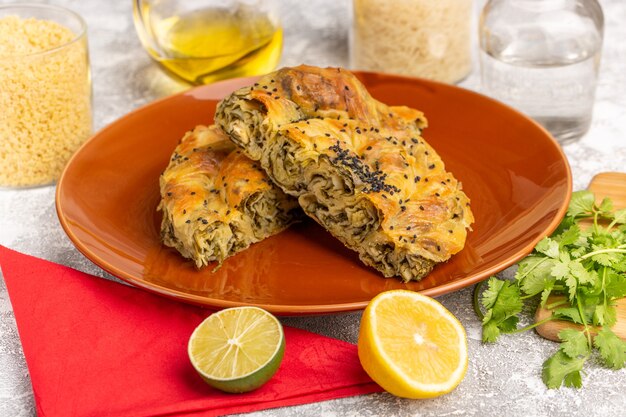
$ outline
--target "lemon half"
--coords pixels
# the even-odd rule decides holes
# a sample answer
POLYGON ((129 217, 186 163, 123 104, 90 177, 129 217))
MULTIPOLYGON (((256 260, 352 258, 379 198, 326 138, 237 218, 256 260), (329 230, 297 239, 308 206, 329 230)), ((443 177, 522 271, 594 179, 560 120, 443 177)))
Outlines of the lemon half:
POLYGON ((399 397, 412 398, 432 398, 452 391, 463 379, 467 370, 468 360, 466 332, 461 323, 443 305, 431 298, 408 290, 394 290, 381 293, 370 302, 364 312, 361 323, 358 344, 359 359, 364 369, 372 379, 388 392, 399 397))

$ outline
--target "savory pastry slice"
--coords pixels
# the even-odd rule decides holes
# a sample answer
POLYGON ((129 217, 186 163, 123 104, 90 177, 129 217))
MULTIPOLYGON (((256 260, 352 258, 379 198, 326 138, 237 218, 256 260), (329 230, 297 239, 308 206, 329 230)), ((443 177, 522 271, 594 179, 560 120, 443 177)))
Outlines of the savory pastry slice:
POLYGON ((165 245, 175 248, 185 257, 193 260, 198 268, 214 261, 220 264, 228 257, 246 248, 253 243, 280 232, 298 219, 300 211, 296 200, 286 195, 270 181, 259 165, 243 155, 217 126, 198 126, 184 136, 176 148, 168 166, 160 177, 161 202, 157 209, 162 211, 161 237, 165 245))
POLYGON ((358 252, 362 261, 378 269, 386 276, 400 276, 404 281, 419 280, 430 272, 436 263, 444 262, 464 247, 468 228, 473 221, 468 198, 461 190, 461 184, 445 169, 443 161, 435 151, 420 135, 427 123, 422 113, 404 106, 388 106, 373 99, 354 75, 342 69, 301 66, 296 68, 285 68, 261 78, 256 84, 236 91, 220 103, 216 115, 216 121, 250 158, 259 161, 272 180, 288 194, 296 196, 305 213, 317 221, 348 247, 358 252))

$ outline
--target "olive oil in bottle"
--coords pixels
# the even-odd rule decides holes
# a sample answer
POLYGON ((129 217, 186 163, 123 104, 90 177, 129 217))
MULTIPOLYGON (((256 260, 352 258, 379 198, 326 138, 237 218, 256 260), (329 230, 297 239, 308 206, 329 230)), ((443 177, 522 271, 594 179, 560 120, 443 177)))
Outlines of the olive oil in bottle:
POLYGON ((204 84, 227 78, 264 74, 276 69, 282 50, 282 28, 276 25, 266 13, 258 12, 248 6, 240 6, 235 9, 213 8, 202 9, 162 18, 155 13, 151 13, 149 4, 144 3, 141 10, 135 9, 135 18, 141 40, 151 56, 168 71, 194 84, 204 84))

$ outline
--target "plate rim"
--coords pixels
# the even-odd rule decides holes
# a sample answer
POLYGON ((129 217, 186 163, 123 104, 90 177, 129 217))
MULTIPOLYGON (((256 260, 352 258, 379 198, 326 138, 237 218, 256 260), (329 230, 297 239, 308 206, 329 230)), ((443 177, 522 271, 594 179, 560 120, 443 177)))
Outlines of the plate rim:
MULTIPOLYGON (((55 206, 58 219, 64 231, 76 249, 91 262, 106 272, 131 285, 158 295, 210 309, 218 309, 246 305, 253 305, 282 316, 317 315, 356 311, 364 309, 371 300, 341 303, 296 305, 291 304, 252 303, 204 297, 199 301, 200 296, 171 288, 165 288, 141 279, 107 262, 89 250, 83 242, 74 233, 64 212, 61 201, 61 194, 68 171, 74 160, 79 158, 84 149, 119 122, 134 117, 138 113, 143 112, 168 100, 187 95, 193 96, 199 90, 209 89, 232 83, 258 79, 258 76, 229 79, 210 84, 192 87, 186 90, 151 101, 126 113, 95 132, 75 151, 66 164, 57 183, 55 193, 55 206)), ((418 291, 425 296, 435 297, 461 290, 486 279, 490 276, 511 266, 529 254, 543 237, 552 233, 558 226, 567 209, 573 190, 571 167, 562 147, 546 129, 531 118, 503 102, 494 99, 479 92, 452 84, 448 84, 421 78, 379 72, 361 71, 351 71, 358 76, 379 76, 389 79, 400 79, 405 82, 433 84, 449 88, 462 90, 467 94, 474 95, 505 107, 543 131, 545 135, 564 163, 566 178, 566 194, 557 212, 542 233, 528 243, 514 255, 477 274, 418 291)))

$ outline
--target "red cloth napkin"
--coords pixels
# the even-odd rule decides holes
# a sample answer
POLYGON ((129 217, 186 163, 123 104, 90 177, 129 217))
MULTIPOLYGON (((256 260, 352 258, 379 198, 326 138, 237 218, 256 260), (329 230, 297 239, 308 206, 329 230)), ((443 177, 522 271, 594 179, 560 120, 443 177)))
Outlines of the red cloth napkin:
POLYGON ((13 308, 31 379, 39 416, 211 416, 247 412, 381 391, 380 387, 372 382, 360 366, 355 345, 293 328, 285 327, 286 346, 285 357, 277 374, 259 390, 244 394, 225 394, 206 385, 196 373, 187 357, 187 341, 193 330, 210 312, 201 308, 184 304, 20 253, 0 246, 0 263, 13 308))

